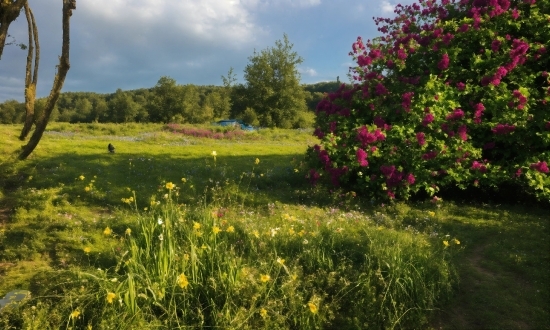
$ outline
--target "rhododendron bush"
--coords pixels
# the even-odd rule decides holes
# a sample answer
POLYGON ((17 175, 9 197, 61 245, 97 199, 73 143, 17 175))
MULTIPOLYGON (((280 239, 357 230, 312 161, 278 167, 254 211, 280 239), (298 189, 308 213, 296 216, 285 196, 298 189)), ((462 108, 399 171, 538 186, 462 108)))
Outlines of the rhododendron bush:
POLYGON ((452 1, 443 0, 396 7, 396 18, 374 19, 382 36, 372 40, 356 39, 350 53, 357 65, 350 69, 351 83, 328 95, 318 104, 315 135, 322 141, 307 151, 311 166, 307 176, 314 185, 320 180, 376 197, 407 199, 413 193, 423 190, 434 196, 443 187, 494 186, 512 183, 541 199, 548 200, 550 196, 550 80, 550 65, 550 5, 549 1, 469 0, 452 1))

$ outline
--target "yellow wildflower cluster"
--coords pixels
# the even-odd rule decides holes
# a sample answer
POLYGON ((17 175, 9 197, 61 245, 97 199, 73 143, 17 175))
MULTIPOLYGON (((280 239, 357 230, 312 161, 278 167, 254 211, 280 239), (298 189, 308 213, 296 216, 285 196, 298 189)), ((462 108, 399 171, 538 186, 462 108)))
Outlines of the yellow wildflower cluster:
POLYGON ((112 292, 108 292, 106 298, 107 302, 109 303, 113 303, 113 301, 116 297, 116 294, 112 292))
POLYGON ((316 314, 318 311, 318 307, 312 302, 308 302, 307 305, 308 306, 310 311, 312 312, 310 313, 316 314))
POLYGON ((260 276, 260 278, 261 282, 265 283, 271 280, 271 279, 270 275, 266 274, 264 274, 260 276))
POLYGON ((267 310, 264 308, 262 308, 259 313, 261 314, 259 315, 263 318, 265 318, 267 315, 267 310))
POLYGON ((214 234, 214 235, 218 234, 221 230, 218 226, 213 226, 212 231, 214 234))
POLYGON ((112 231, 110 227, 106 227, 103 232, 104 235, 109 236, 112 234, 112 231))
POLYGON ((134 200, 134 198, 132 197, 128 197, 130 198, 122 198, 121 201, 126 204, 129 204, 133 202, 134 200))
POLYGON ((185 289, 189 284, 188 280, 185 274, 184 275, 183 273, 178 276, 176 281, 179 286, 183 289, 185 289))

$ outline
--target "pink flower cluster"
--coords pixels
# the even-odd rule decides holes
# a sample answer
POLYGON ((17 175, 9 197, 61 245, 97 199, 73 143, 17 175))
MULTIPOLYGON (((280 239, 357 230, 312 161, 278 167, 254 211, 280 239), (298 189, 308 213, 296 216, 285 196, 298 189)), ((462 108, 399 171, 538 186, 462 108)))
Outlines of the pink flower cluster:
POLYGON ((403 108, 406 112, 410 112, 411 108, 412 98, 414 96, 414 92, 407 92, 402 95, 402 102, 401 104, 403 108))
POLYGON ((361 142, 362 148, 365 148, 367 145, 372 144, 378 141, 382 141, 385 139, 385 135, 382 133, 380 129, 375 129, 377 130, 373 132, 369 132, 368 128, 366 126, 362 126, 362 127, 358 129, 357 139, 361 142))
POLYGON ((519 110, 523 110, 527 102, 527 98, 518 90, 514 90, 513 93, 514 101, 509 102, 508 105, 510 107, 514 107, 514 106, 519 110))
POLYGON ((425 145, 426 142, 425 137, 425 133, 421 132, 419 132, 416 134, 416 138, 419 145, 421 146, 425 145))
POLYGON ((471 169, 476 170, 482 173, 485 173, 487 170, 486 166, 482 163, 477 161, 473 161, 471 169))
POLYGON ((356 152, 356 157, 358 162, 360 166, 364 167, 368 166, 367 155, 368 157, 368 155, 366 151, 360 148, 358 148, 356 152))
POLYGON ((516 128, 516 126, 507 124, 497 124, 492 130, 493 133, 499 135, 509 134, 509 133, 513 132, 516 128))
POLYGON ((548 163, 544 162, 539 161, 539 162, 531 164, 530 167, 530 168, 542 173, 549 173, 548 163))
POLYGON ((450 120, 453 121, 462 119, 464 116, 464 111, 461 109, 455 109, 454 111, 446 116, 446 120, 450 120))
POLYGON ((433 114, 429 113, 425 115, 422 121, 422 125, 425 126, 426 126, 434 121, 434 117, 433 114))
POLYGON ((481 118, 485 109, 484 105, 482 103, 478 103, 474 105, 474 121, 476 124, 480 124, 481 122, 481 118))

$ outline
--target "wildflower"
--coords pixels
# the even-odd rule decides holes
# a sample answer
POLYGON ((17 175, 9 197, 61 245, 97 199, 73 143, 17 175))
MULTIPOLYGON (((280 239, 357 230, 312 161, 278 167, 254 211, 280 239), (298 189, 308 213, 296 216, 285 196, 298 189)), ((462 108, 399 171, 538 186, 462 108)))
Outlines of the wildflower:
POLYGON ((271 278, 270 275, 264 274, 266 275, 261 275, 260 278, 261 282, 265 283, 266 282, 270 281, 271 278))
POLYGON ((186 184, 187 180, 186 178, 182 178, 181 180, 184 184, 185 182, 186 184))
POLYGON ((435 212, 431 211, 429 211, 428 214, 432 217, 436 216, 435 215, 435 212))
POLYGON ((291 236, 295 234, 295 230, 293 228, 289 228, 288 232, 291 236))
POLYGON ((263 308, 262 308, 259 313, 261 314, 259 315, 263 318, 265 318, 267 315, 267 310, 263 308))
POLYGON ((158 224, 161 225, 163 224, 163 221, 161 217, 159 217, 157 221, 158 224))
POLYGON ((74 310, 70 315, 70 319, 75 319, 79 317, 80 313, 80 311, 76 310, 74 310))
POLYGON ((460 241, 458 239, 454 238, 453 241, 455 244, 459 245, 460 243, 460 241))
POLYGON ((161 233, 158 237, 161 242, 163 239, 163 234, 161 233))
POLYGON ((212 231, 215 235, 219 233, 221 230, 218 226, 213 226, 212 231))
POLYGON ((175 186, 172 182, 168 182, 167 184, 166 182, 166 188, 169 190, 171 190, 175 188, 175 186))
POLYGON ((177 281, 176 281, 179 286, 183 289, 185 289, 189 284, 188 280, 185 274, 181 273, 177 278, 177 281))
POLYGON ((201 224, 196 222, 193 222, 193 227, 196 231, 197 230, 201 228, 201 224))
POLYGON ((125 232, 125 235, 130 236, 131 234, 131 229, 129 228, 127 228, 125 232))
POLYGON ((256 158, 255 161, 255 165, 258 165, 260 162, 259 158, 256 158))
POLYGON ((109 303, 113 303, 113 301, 116 297, 116 294, 112 292, 108 292, 106 298, 107 302, 109 303))
POLYGON ((318 307, 312 302, 308 302, 307 305, 309 308, 311 312, 311 313, 316 314, 318 311, 318 307))
POLYGON ((86 178, 82 175, 80 175, 79 178, 80 180, 84 180, 86 178))
POLYGON ((449 242, 446 240, 444 240, 443 243, 445 247, 448 247, 449 246, 449 242))
POLYGON ((90 247, 86 247, 83 249, 84 253, 89 254, 91 252, 91 248, 90 247))
POLYGON ((255 237, 258 238, 260 237, 258 230, 255 230, 252 232, 255 237))
POLYGON ((304 239, 303 242, 304 245, 307 245, 309 243, 307 239, 304 239))
POLYGON ((89 192, 91 190, 90 186, 86 186, 84 190, 87 192, 89 192))
POLYGON ((234 230, 234 226, 230 226, 225 230, 229 233, 233 233, 235 229, 234 230))
POLYGON ((279 258, 278 257, 276 261, 278 261, 276 262, 282 265, 284 265, 285 261, 285 259, 279 258))
POLYGON ((183 259, 186 261, 189 261, 190 257, 189 258, 189 253, 188 255, 187 253, 183 255, 183 259))
POLYGON ((216 151, 212 151, 211 155, 215 157, 217 156, 217 155, 216 151))
POLYGON ((106 227, 103 232, 103 234, 108 236, 112 234, 112 231, 110 227, 106 227))

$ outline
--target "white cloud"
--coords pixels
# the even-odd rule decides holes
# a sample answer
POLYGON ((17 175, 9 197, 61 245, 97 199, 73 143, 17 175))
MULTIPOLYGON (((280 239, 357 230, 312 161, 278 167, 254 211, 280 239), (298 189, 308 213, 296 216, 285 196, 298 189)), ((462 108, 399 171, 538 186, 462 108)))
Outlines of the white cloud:
POLYGON ((389 1, 385 0, 381 2, 380 7, 382 12, 385 13, 393 13, 394 9, 395 9, 395 5, 392 5, 389 1))
POLYGON ((311 68, 299 68, 298 70, 301 74, 306 75, 312 77, 314 77, 318 75, 317 71, 315 69, 311 68))

